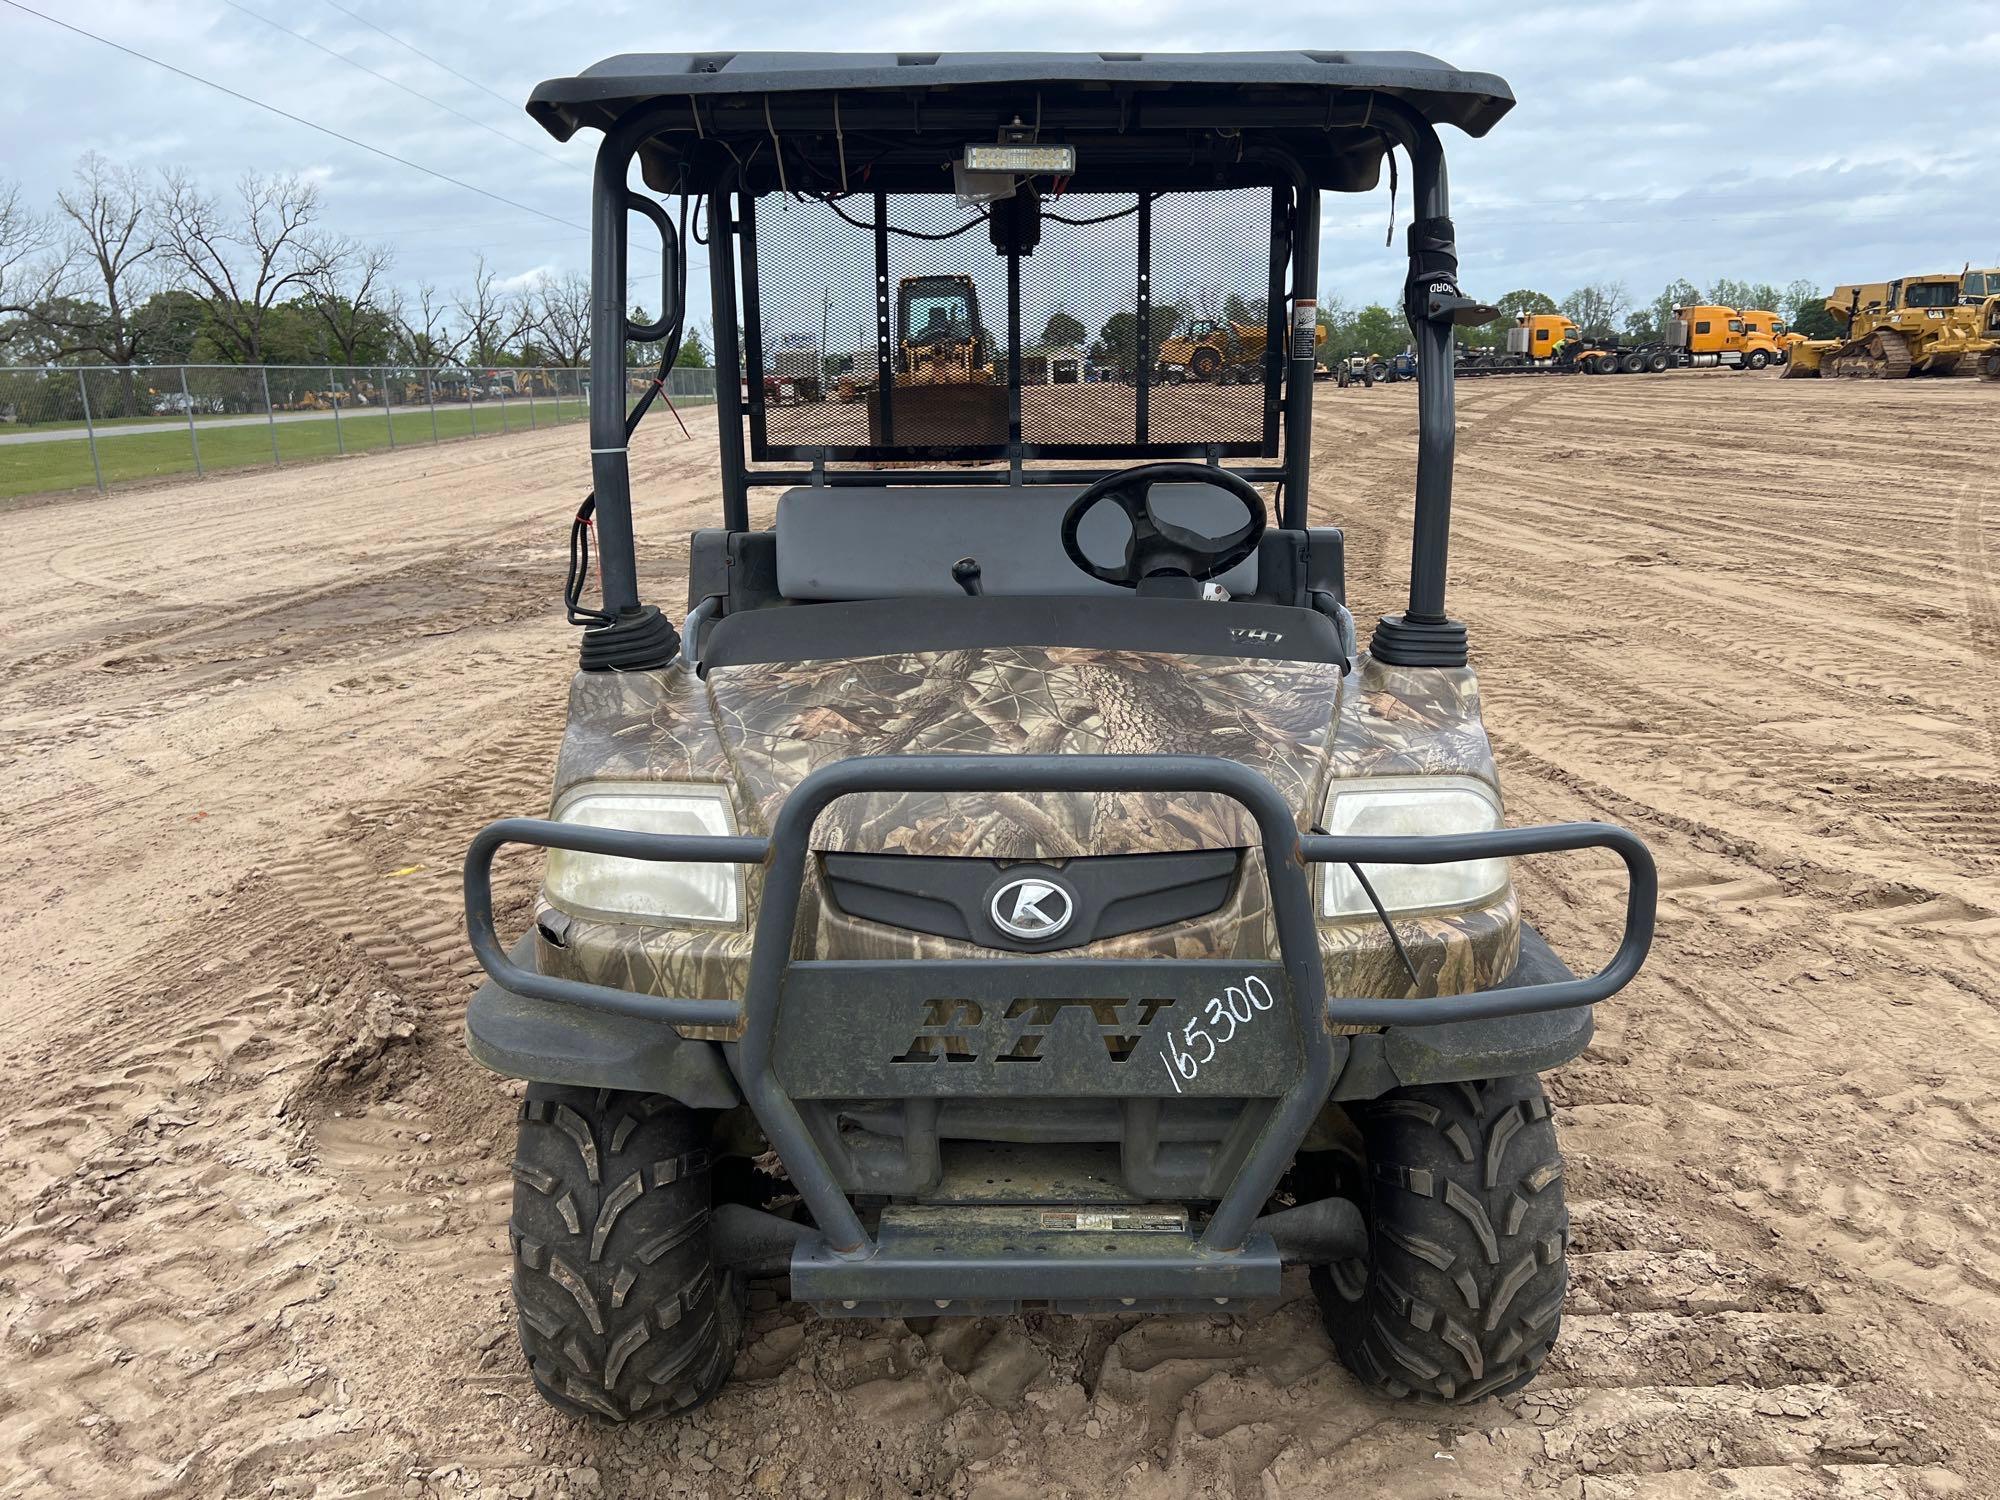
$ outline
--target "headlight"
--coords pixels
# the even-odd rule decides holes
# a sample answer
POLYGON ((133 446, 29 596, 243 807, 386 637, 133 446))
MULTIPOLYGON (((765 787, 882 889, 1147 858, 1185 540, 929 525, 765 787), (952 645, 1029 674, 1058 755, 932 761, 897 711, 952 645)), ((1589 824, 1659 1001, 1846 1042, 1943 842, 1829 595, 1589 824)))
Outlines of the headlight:
MULTIPOLYGON (((573 915, 723 923, 737 923, 743 906, 740 867, 730 863, 660 862, 551 849, 544 876, 544 891, 551 904, 573 915)), ((569 824, 659 834, 728 836, 735 831, 727 797, 722 788, 640 783, 588 783, 563 796, 554 810, 554 819, 569 824)))
MULTIPOLYGON (((1497 793, 1485 783, 1469 777, 1417 776, 1372 778, 1334 786, 1323 826, 1334 835, 1413 836, 1491 831, 1502 826, 1502 811, 1497 793)), ((1503 858, 1431 865, 1363 865, 1363 870, 1387 912, 1412 912, 1477 905, 1501 893, 1509 882, 1509 862, 1503 858)), ((1342 864, 1323 865, 1321 912, 1327 918, 1372 915, 1373 907, 1351 870, 1342 864)))

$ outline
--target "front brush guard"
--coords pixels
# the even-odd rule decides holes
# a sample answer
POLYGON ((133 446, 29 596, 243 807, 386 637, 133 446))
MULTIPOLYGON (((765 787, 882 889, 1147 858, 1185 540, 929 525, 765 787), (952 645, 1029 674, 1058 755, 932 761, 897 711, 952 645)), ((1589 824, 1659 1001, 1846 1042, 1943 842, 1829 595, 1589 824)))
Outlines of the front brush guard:
MULTIPOLYGON (((532 819, 499 820, 480 831, 468 851, 464 876, 468 932, 475 953, 491 978, 514 994, 676 1025, 742 1029, 737 1040, 722 1044, 745 1098, 815 1220, 820 1236, 799 1251, 799 1265, 870 1260, 877 1251, 773 1065, 774 1044, 791 957, 812 829, 819 815, 839 797, 865 792, 1111 791, 1206 792, 1231 798, 1251 813, 1258 827, 1280 949, 1277 964, 1256 966, 1282 986, 1296 1035, 1296 1066, 1255 1142, 1200 1233, 1179 1257, 1154 1258, 1149 1288, 1208 1295, 1216 1257, 1245 1251, 1253 1225, 1328 1097, 1336 1066, 1333 1026, 1418 1027, 1587 1006, 1612 996, 1636 975, 1651 945, 1657 895, 1657 871, 1642 841, 1625 829, 1595 822, 1423 837, 1300 835, 1291 809, 1265 776, 1235 763, 1208 756, 864 756, 827 765, 805 778, 784 802, 769 837, 647 834, 532 819), (1308 866, 1319 863, 1434 864, 1586 849, 1608 848, 1626 864, 1628 886, 1623 934, 1611 961, 1591 976, 1432 998, 1328 998, 1318 947, 1308 866), (743 1003, 652 995, 538 973, 509 961, 493 924, 491 866, 498 849, 512 843, 653 861, 761 864, 766 872, 743 1003)), ((983 965, 1020 974, 1058 969, 1101 983, 1126 961, 1043 957, 951 965, 958 972, 983 965)), ((813 974, 842 969, 864 989, 871 974, 885 982, 906 966, 893 961, 817 961, 813 974)), ((1214 961, 1160 959, 1138 967, 1161 974, 1214 961)))

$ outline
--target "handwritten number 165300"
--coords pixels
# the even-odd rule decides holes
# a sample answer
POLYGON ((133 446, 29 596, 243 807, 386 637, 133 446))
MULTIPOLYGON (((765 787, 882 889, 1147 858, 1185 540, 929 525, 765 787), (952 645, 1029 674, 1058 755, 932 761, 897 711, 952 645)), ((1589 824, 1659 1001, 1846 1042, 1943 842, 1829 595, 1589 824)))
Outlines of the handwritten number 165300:
POLYGON ((1263 979, 1250 975, 1239 985, 1228 986, 1222 995, 1209 998, 1177 1034, 1169 1028, 1166 1045, 1161 1054, 1177 1093, 1183 1092, 1182 1083, 1195 1081, 1203 1069, 1259 1014, 1273 1009, 1276 998, 1263 979))

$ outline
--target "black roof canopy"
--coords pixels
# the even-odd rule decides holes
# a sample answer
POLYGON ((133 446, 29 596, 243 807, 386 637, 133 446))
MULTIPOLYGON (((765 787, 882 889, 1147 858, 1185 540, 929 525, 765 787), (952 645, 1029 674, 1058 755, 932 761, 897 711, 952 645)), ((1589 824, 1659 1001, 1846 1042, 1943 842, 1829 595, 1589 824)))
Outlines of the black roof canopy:
POLYGON ((1358 191, 1374 187, 1397 121, 1448 125, 1482 136, 1515 102, 1506 82, 1491 74, 1463 72, 1415 52, 1284 51, 1228 53, 767 53, 623 54, 534 89, 528 111, 559 140, 586 128, 607 129, 639 110, 650 120, 639 151, 646 179, 658 190, 713 188, 736 172, 748 190, 950 191, 939 170, 969 141, 989 140, 1016 122, 1078 149, 1077 190, 1193 187, 1260 180, 1259 153, 1289 156, 1323 190, 1358 191))

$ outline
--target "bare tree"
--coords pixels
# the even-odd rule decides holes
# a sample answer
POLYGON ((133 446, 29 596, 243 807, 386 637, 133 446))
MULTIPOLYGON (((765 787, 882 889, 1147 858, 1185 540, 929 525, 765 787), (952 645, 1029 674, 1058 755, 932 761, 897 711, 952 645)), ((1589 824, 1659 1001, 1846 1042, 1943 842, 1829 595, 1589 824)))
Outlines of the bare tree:
POLYGON ((465 328, 464 353, 475 365, 497 364, 528 325, 527 311, 521 301, 500 290, 497 279, 481 254, 476 257, 474 278, 468 291, 453 300, 465 328))
POLYGON ((310 233, 320 208, 317 187, 299 177, 247 174, 238 181, 233 212, 204 192, 183 171, 165 173, 155 206, 163 253, 189 277, 189 289, 203 305, 215 330, 245 363, 262 363, 266 324, 272 307, 309 284, 325 270, 325 246, 310 233))
POLYGON ((1590 284, 1578 288, 1561 301, 1561 312, 1577 324, 1586 336, 1607 337, 1614 333, 1622 316, 1630 306, 1629 292, 1622 282, 1590 284))
POLYGON ((315 239, 310 248, 319 265, 304 283, 307 298, 340 352, 342 364, 352 367, 361 362, 359 347, 373 335, 380 336, 389 331, 393 318, 383 303, 383 286, 394 257, 388 247, 362 244, 348 239, 315 239))
POLYGON ((533 295, 533 320, 544 344, 547 355, 556 364, 574 368, 583 365, 590 348, 591 318, 591 287, 587 277, 573 271, 559 279, 546 274, 537 281, 533 295))
POLYGON ((55 243, 54 229, 47 218, 32 213, 21 201, 18 184, 0 178, 0 316, 18 315, 38 306, 51 295, 61 274, 61 258, 51 253, 55 243))
POLYGON ((426 282, 419 285, 413 295, 398 291, 390 294, 388 309, 399 330, 402 349, 409 362, 426 367, 450 364, 457 358, 466 341, 466 334, 454 332, 448 321, 447 307, 434 284, 426 282))
POLYGON ((75 186, 58 194, 59 218, 67 221, 60 295, 49 300, 35 317, 59 343, 58 354, 90 353, 121 369, 123 412, 137 411, 135 364, 146 341, 146 325, 136 312, 162 284, 156 261, 157 241, 151 223, 146 185, 135 171, 113 165, 95 152, 87 152, 75 169, 75 186))

